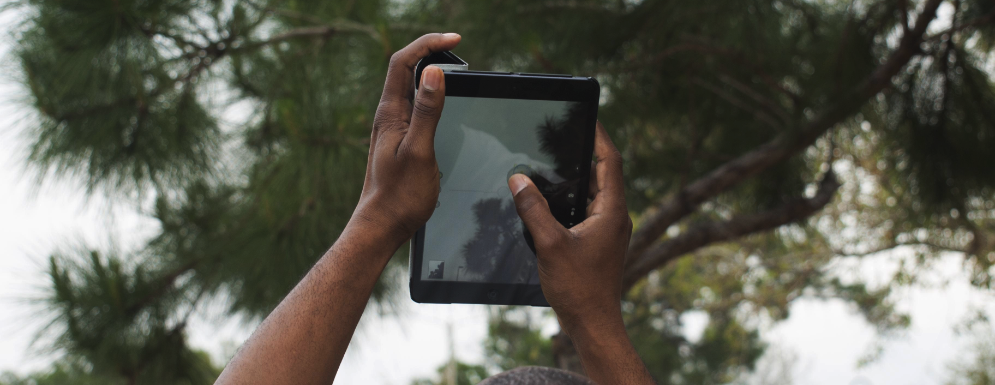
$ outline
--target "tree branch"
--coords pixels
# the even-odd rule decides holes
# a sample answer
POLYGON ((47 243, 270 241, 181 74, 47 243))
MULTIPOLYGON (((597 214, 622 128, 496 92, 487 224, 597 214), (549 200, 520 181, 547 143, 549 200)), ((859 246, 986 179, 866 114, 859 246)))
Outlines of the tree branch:
POLYGON ((911 33, 903 35, 898 48, 866 79, 857 87, 842 97, 839 102, 796 129, 787 131, 755 149, 721 166, 678 191, 650 210, 632 237, 626 260, 627 269, 636 265, 641 266, 640 271, 653 270, 642 260, 644 252, 675 222, 695 211, 701 203, 727 190, 745 179, 755 175, 807 148, 820 136, 844 119, 856 113, 872 97, 891 84, 892 77, 899 73, 917 52, 928 25, 936 17, 936 11, 942 0, 929 0, 918 17, 911 33))
POLYGON ((183 55, 182 58, 189 59, 200 57, 200 61, 193 65, 188 72, 175 81, 181 83, 189 83, 217 61, 233 52, 249 51, 296 38, 328 38, 337 33, 348 32, 355 32, 367 34, 377 41, 381 41, 381 35, 374 27, 346 20, 341 20, 333 24, 298 28, 274 35, 265 40, 250 43, 236 48, 231 46, 236 37, 232 35, 220 41, 211 42, 202 49, 183 55))
POLYGON ((520 6, 516 8, 516 12, 521 14, 538 12, 568 10, 594 11, 603 12, 620 13, 621 11, 612 8, 606 5, 601 4, 597 2, 584 2, 572 0, 562 0, 558 1, 548 1, 520 6))
POLYGON ((381 41, 381 35, 375 28, 371 26, 344 20, 341 20, 333 24, 317 26, 296 28, 285 32, 274 35, 267 39, 262 41, 252 43, 244 46, 243 50, 250 50, 292 39, 306 37, 329 37, 337 33, 346 32, 354 32, 363 33, 368 35, 377 41, 381 41))
POLYGON ((962 31, 962 30, 989 23, 995 22, 995 12, 992 12, 986 15, 978 17, 960 24, 952 26, 946 30, 936 33, 927 37, 925 40, 935 40, 947 35, 962 31))
POLYGON ((627 266, 623 276, 623 292, 627 291, 637 281, 651 271, 679 257, 708 244, 730 240, 745 235, 773 229, 783 225, 803 220, 821 209, 831 201, 840 185, 832 171, 828 171, 820 182, 818 192, 811 198, 801 198, 790 201, 781 206, 766 212, 738 216, 726 221, 705 223, 692 226, 689 230, 679 235, 656 244, 646 250, 642 257, 627 266))
POLYGON ((960 249, 955 247, 945 246, 934 242, 924 241, 914 241, 910 242, 893 242, 874 248, 860 252, 837 249, 832 252, 835 254, 841 256, 863 257, 891 250, 900 247, 906 246, 911 247, 920 246, 924 246, 934 250, 952 252, 969 253, 968 250, 960 249))

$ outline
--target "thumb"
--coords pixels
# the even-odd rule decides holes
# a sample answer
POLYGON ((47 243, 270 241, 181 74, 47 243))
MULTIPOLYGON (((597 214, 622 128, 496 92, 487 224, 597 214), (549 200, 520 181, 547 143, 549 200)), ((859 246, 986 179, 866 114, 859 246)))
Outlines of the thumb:
POLYGON ((533 237, 537 245, 546 245, 555 244, 559 238, 563 236, 566 230, 552 215, 547 202, 532 181, 526 176, 522 174, 514 174, 509 179, 509 187, 512 192, 518 214, 533 237))
POLYGON ((434 139, 437 125, 443 109, 445 97, 445 83, 443 71, 438 66, 428 66, 422 71, 421 84, 418 88, 414 102, 409 130, 404 141, 410 141, 409 145, 417 149, 425 149, 434 154, 434 139))

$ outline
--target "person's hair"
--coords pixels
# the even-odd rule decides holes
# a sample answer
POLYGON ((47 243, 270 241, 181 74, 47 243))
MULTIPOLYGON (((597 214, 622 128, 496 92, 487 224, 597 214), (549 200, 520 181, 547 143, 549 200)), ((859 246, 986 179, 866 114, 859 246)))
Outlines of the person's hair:
POLYGON ((479 385, 538 385, 547 384, 570 385, 593 385, 594 383, 588 379, 575 373, 553 368, 543 367, 529 366, 518 368, 495 375, 479 383, 479 385))

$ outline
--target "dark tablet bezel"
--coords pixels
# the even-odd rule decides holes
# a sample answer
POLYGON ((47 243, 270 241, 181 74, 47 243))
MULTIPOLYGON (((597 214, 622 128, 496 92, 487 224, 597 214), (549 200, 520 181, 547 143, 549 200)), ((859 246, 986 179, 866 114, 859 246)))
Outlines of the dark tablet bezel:
MULTIPOLYGON (((558 75, 465 71, 445 72, 446 96, 488 98, 567 101, 586 103, 588 112, 583 152, 582 164, 590 164, 593 152, 600 86, 595 79, 565 75, 558 75)), ((421 280, 421 272, 424 248, 424 225, 411 240, 409 263, 409 286, 412 300, 421 303, 455 303, 548 306, 540 285, 458 282, 450 281, 421 280)), ((580 183, 578 194, 581 202, 587 202, 589 183, 580 183)), ((581 167, 581 180, 590 180, 590 167, 581 167)))

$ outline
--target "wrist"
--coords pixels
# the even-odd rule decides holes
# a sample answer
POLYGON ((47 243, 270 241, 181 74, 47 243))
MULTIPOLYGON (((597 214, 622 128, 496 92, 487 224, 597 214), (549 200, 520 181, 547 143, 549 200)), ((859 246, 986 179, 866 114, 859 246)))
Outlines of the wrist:
POLYGON ((389 245, 399 246, 411 238, 414 235, 399 222, 391 219, 388 215, 381 214, 379 210, 370 209, 361 203, 354 212, 343 232, 358 233, 389 245))
POLYGON ((557 313, 561 326, 568 335, 573 339, 588 339, 606 336, 606 330, 615 333, 621 331, 624 335, 625 331, 624 323, 621 314, 620 302, 613 305, 593 306, 581 311, 557 313))
POLYGON ((389 260, 400 247, 410 238, 396 228, 391 226, 389 222, 361 213, 357 210, 344 229, 336 243, 344 242, 361 247, 379 257, 383 257, 384 261, 389 260))
POLYGON ((584 373, 595 383, 630 384, 647 384, 654 383, 652 377, 646 369, 627 334, 619 309, 616 313, 606 314, 602 317, 588 317, 570 326, 563 325, 564 330, 572 342, 579 356, 584 369, 584 373))
POLYGON ((604 295, 604 293, 582 293, 578 292, 577 295, 571 296, 569 299, 557 297, 553 306, 561 322, 566 322, 571 325, 595 324, 602 325, 617 323, 621 323, 621 301, 613 296, 604 295))
POLYGON ((570 339, 576 350, 587 375, 594 379, 596 373, 604 371, 604 364, 613 360, 622 352, 631 350, 632 346, 620 313, 616 316, 605 315, 601 317, 589 317, 585 319, 578 319, 571 321, 561 319, 561 328, 570 339))

